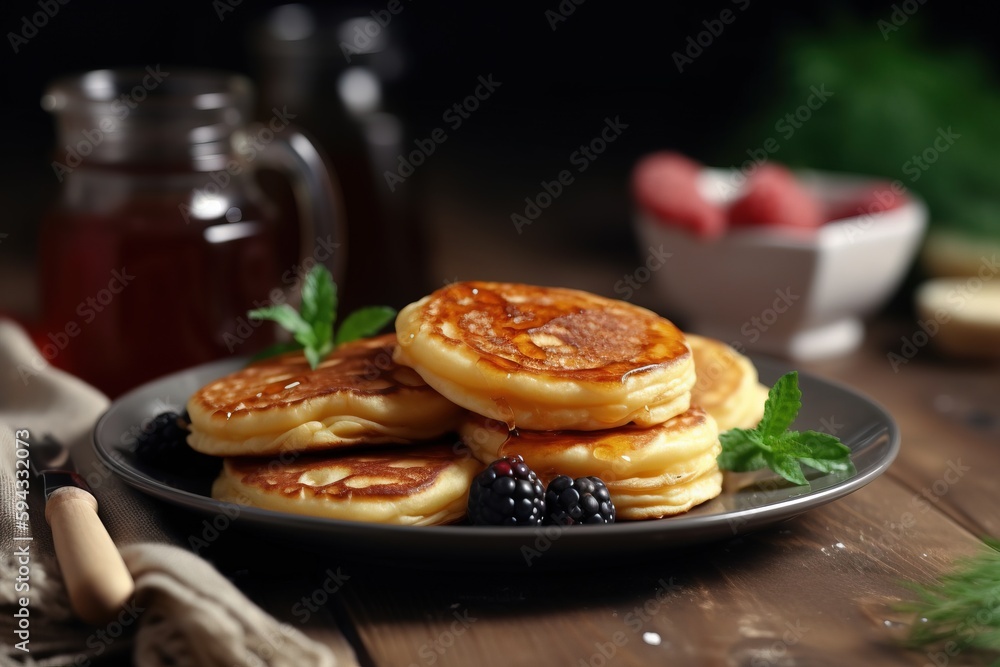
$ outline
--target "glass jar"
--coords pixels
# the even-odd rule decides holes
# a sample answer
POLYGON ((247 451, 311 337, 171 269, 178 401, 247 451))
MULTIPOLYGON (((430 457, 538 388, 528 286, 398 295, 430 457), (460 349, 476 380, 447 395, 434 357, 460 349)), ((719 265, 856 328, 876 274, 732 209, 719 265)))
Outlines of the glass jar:
POLYGON ((39 252, 43 323, 49 342, 43 350, 52 362, 114 396, 145 380, 231 354, 251 354, 276 340, 274 325, 247 320, 247 310, 289 300, 301 277, 317 260, 327 264, 336 277, 342 274, 345 249, 335 184, 316 148, 289 123, 294 114, 286 109, 274 109, 271 118, 252 124, 253 87, 245 77, 220 72, 150 68, 143 70, 97 71, 55 82, 42 98, 43 107, 56 115, 60 143, 51 166, 61 183, 61 194, 42 221, 39 252), (282 169, 294 183, 302 229, 284 222, 258 188, 253 174, 258 168, 282 169))

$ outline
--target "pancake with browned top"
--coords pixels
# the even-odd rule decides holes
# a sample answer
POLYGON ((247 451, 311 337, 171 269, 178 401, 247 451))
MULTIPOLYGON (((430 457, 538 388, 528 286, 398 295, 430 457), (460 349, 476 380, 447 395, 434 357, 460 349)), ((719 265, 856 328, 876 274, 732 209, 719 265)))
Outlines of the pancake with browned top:
POLYGON ((768 389, 759 382, 757 370, 749 359, 730 346, 718 340, 688 333, 686 338, 694 358, 696 381, 691 394, 692 403, 703 408, 715 418, 721 432, 734 427, 749 428, 755 427, 762 417, 768 389))
POLYGON ((225 460, 222 473, 213 485, 212 497, 222 501, 284 512, 335 519, 402 525, 435 525, 455 522, 465 516, 469 488, 473 478, 483 466, 461 446, 441 443, 414 447, 399 447, 321 455, 313 454, 287 455, 274 459, 248 458, 229 458, 225 460))
POLYGON ((360 444, 409 443, 431 439, 453 429, 462 411, 430 387, 415 371, 392 361, 397 339, 390 334, 343 344, 312 370, 301 351, 260 361, 206 385, 190 397, 187 407, 192 423, 188 443, 199 452, 220 456, 270 455, 281 452, 326 449, 360 444))
POLYGON ((721 491, 722 475, 718 468, 716 458, 721 450, 717 427, 713 418, 700 408, 695 407, 663 423, 649 427, 630 425, 598 431, 533 431, 525 429, 508 430, 505 423, 477 415, 468 415, 459 426, 462 440, 481 462, 487 463, 504 456, 521 455, 529 466, 546 482, 556 475, 563 474, 573 477, 598 476, 605 482, 615 503, 619 520, 638 520, 675 515, 717 496, 721 491))
POLYGON ((518 428, 595 430, 615 427, 633 421, 644 426, 660 423, 687 410, 694 377, 693 360, 682 333, 669 321, 643 308, 577 290, 506 283, 467 282, 452 284, 402 309, 395 323, 399 344, 395 357, 398 362, 412 367, 434 388, 460 406, 518 428))

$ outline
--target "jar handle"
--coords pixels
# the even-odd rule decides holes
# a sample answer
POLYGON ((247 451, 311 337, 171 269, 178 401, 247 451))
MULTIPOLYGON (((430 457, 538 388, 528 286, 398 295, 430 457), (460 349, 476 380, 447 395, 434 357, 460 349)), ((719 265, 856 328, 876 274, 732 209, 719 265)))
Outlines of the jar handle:
POLYGON ((347 250, 345 215, 340 187, 334 171, 322 154, 316 144, 295 127, 287 124, 275 131, 263 123, 252 123, 234 136, 236 149, 248 158, 252 168, 269 168, 285 173, 290 179, 300 221, 301 259, 312 257, 329 269, 335 281, 341 286, 345 273, 347 250))

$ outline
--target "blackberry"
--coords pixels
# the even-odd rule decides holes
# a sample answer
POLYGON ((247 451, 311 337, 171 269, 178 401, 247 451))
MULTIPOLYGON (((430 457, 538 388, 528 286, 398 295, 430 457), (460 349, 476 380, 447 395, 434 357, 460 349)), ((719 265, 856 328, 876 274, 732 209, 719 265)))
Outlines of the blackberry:
POLYGON ((174 471, 190 472, 207 469, 215 464, 214 458, 195 451, 187 445, 186 438, 189 433, 190 419, 186 411, 181 415, 172 411, 158 414, 144 426, 136 438, 134 451, 137 457, 144 463, 174 471))
POLYGON ((475 478, 471 486, 468 503, 468 516, 473 525, 537 526, 541 524, 545 515, 545 491, 535 472, 526 465, 520 455, 496 460, 475 478))
POLYGON ((609 524, 615 522, 616 511, 605 483, 600 478, 591 476, 573 479, 565 475, 559 475, 550 481, 545 495, 546 513, 545 523, 556 525, 609 524))

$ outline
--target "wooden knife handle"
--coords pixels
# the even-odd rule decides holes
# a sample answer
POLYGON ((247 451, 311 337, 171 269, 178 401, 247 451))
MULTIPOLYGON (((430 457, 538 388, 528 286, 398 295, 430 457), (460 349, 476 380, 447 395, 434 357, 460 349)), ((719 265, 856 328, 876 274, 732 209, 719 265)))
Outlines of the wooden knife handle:
POLYGON ((89 492, 76 487, 66 486, 55 490, 46 502, 45 517, 51 527, 56 554, 73 610, 84 621, 96 625, 106 624, 118 614, 134 593, 134 582, 117 549, 98 516, 96 498, 89 492))

